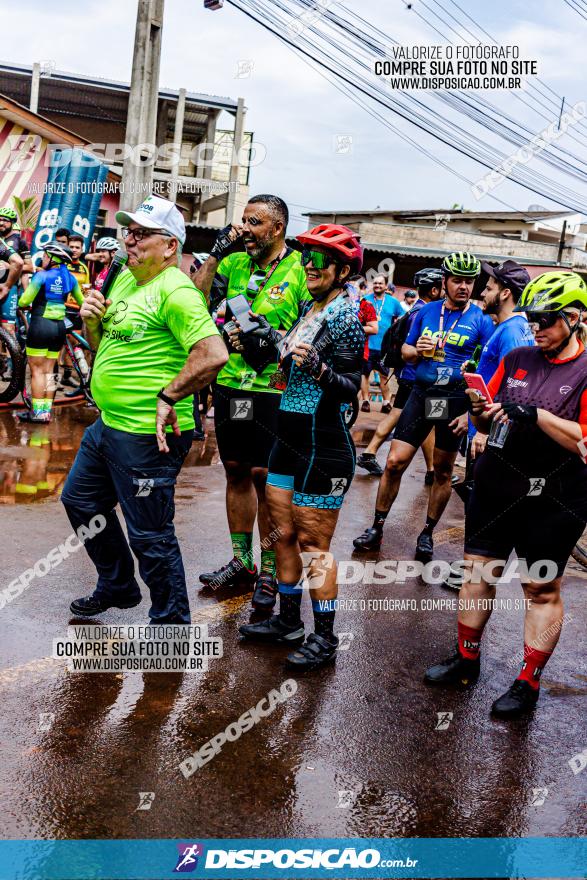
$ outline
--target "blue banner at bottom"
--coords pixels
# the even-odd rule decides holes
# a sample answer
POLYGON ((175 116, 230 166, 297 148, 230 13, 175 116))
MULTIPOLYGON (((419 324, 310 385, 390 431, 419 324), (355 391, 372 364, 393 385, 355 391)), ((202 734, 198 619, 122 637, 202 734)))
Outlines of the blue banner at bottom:
POLYGON ((0 841, 0 880, 162 880, 184 874, 196 878, 285 878, 335 878, 469 878, 585 878, 587 874, 587 840, 579 838, 513 838, 345 839, 195 839, 177 840, 114 840, 52 841, 26 840, 0 841))

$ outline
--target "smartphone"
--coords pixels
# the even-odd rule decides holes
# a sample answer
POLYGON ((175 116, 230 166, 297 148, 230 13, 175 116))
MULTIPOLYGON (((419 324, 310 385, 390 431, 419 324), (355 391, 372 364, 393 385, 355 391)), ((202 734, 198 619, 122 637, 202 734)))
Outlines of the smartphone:
POLYGON ((227 299, 227 306, 245 334, 258 328, 258 323, 251 320, 249 313, 251 306, 247 298, 243 293, 227 299))
POLYGON ((468 387, 478 392, 485 397, 488 405, 493 403, 493 401, 488 390, 485 382, 481 375, 477 373, 470 373, 464 372, 463 377, 468 387))

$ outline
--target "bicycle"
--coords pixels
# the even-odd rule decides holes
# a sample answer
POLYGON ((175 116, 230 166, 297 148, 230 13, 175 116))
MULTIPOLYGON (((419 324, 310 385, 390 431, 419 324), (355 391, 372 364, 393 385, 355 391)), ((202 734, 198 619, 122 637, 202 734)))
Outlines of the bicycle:
POLYGON ((16 336, 0 325, 0 403, 6 403, 11 401, 25 389, 26 361, 26 356, 16 336))

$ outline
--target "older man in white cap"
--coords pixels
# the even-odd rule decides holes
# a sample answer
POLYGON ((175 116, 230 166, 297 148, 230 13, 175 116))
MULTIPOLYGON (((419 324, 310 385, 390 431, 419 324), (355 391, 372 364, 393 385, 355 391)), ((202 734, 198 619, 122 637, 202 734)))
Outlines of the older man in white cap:
POLYGON ((193 393, 211 382, 227 360, 227 351, 207 310, 205 298, 177 266, 186 235, 182 214, 170 201, 151 195, 132 213, 119 212, 116 216, 126 245, 129 271, 121 274, 105 298, 100 292, 91 290, 80 311, 93 347, 97 349, 92 378, 92 392, 101 417, 87 429, 61 497, 75 530, 102 514, 107 526, 85 543, 86 548, 99 574, 93 594, 73 601, 70 609, 76 616, 91 617, 111 608, 132 608, 142 600, 129 544, 138 560, 140 574, 151 592, 150 620, 154 623, 190 623, 190 613, 182 558, 173 525, 175 481, 193 437, 193 393), (115 511, 117 502, 127 524, 128 544, 115 511))

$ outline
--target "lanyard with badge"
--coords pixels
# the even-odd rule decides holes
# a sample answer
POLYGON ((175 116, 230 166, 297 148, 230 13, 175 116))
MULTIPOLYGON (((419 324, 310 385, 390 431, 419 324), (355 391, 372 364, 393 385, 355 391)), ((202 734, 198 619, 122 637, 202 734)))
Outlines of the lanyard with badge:
POLYGON ((442 302, 439 324, 439 334, 435 353, 433 357, 433 361, 444 361, 446 356, 444 351, 449 334, 456 329, 461 319, 470 307, 470 300, 462 311, 458 310, 456 319, 444 332, 445 301, 442 302))
MULTIPOLYGON (((286 246, 283 249, 280 253, 270 264, 264 276, 254 290, 247 287, 247 293, 252 294, 251 298, 251 302, 253 301, 263 292, 269 281, 283 259, 291 253, 291 249, 286 246)), ((252 272, 251 279, 257 273, 252 272)))

